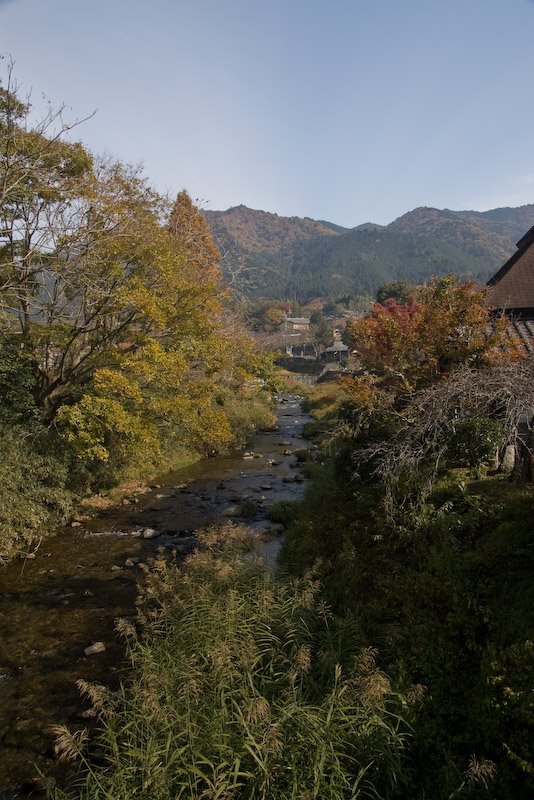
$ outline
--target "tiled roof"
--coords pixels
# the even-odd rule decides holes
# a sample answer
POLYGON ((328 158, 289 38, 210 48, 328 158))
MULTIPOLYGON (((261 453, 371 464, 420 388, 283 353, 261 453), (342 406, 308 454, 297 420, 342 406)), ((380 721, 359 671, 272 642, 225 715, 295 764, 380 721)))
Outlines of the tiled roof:
POLYGON ((528 353, 534 353, 534 319, 510 319, 507 329, 511 335, 516 337, 524 347, 528 353))

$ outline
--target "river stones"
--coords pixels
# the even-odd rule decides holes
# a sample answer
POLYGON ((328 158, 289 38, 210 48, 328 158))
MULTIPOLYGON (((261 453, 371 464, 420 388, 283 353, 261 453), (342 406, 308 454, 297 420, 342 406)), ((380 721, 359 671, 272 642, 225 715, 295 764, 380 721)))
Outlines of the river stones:
POLYGON ((85 656, 90 656, 98 654, 106 651, 106 646, 104 642, 98 641, 90 645, 85 648, 84 651, 85 656))
POLYGON ((238 506, 234 505, 228 507, 222 511, 222 515, 226 517, 235 517, 240 516, 240 510, 238 506))
POLYGON ((153 539, 158 537, 162 534, 158 531, 153 528, 145 527, 147 528, 141 529, 141 537, 144 539, 153 539))
POLYGON ((94 719, 98 716, 98 712, 96 708, 92 708, 79 712, 77 716, 82 719, 94 719))

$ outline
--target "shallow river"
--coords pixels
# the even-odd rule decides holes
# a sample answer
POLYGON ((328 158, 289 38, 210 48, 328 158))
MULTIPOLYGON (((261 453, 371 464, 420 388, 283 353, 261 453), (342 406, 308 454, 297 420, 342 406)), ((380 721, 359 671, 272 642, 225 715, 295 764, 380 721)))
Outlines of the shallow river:
POLYGON ((33 559, 17 560, 0 571, 0 800, 25 797, 39 771, 49 775, 56 770, 50 724, 84 725, 86 707, 75 685, 78 678, 114 687, 124 673, 123 646, 113 627, 116 617, 133 615, 141 564, 163 548, 185 553, 195 545, 195 529, 226 518, 241 507, 253 516, 244 520, 263 540, 262 549, 267 560, 274 562, 281 541, 267 532, 273 527, 266 517, 269 506, 283 499, 298 499, 305 490, 293 452, 305 447, 301 430, 310 417, 301 412, 296 396, 284 395, 279 399, 277 429, 257 433, 247 449, 248 453, 201 461, 189 468, 163 476, 146 493, 133 496, 124 504, 83 521, 81 526, 60 529, 55 536, 44 540, 33 559), (104 642, 105 651, 87 656, 84 650, 95 642, 104 642))

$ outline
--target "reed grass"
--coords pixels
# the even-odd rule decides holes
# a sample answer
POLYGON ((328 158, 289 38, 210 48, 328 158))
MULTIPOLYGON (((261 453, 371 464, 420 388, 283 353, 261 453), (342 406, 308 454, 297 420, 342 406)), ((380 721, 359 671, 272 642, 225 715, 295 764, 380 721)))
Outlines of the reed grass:
MULTIPOLYGON (((204 532, 200 547, 181 568, 158 562, 149 573, 139 604, 138 630, 121 620, 118 627, 128 638, 134 678, 114 696, 84 685, 83 689, 96 703, 102 725, 98 740, 78 753, 85 765, 85 777, 66 794, 56 790, 53 798, 75 797, 96 800, 178 800, 194 798, 209 800, 337 800, 368 797, 392 798, 400 776, 407 731, 400 714, 407 701, 394 692, 387 677, 376 666, 376 652, 363 646, 357 625, 338 624, 320 598, 319 585, 313 575, 295 581, 275 581, 249 552, 251 536, 243 526, 229 525, 204 532), (99 751, 99 766, 91 762, 91 749, 99 751)), ((70 749, 85 737, 67 738, 70 749)))

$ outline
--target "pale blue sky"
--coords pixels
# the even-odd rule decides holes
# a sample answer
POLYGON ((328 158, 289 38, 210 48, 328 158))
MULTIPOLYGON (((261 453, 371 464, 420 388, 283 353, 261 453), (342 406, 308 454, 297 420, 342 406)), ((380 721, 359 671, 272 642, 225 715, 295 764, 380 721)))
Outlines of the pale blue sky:
POLYGON ((17 80, 38 99, 42 92, 55 104, 65 102, 80 117, 98 108, 96 115, 77 130, 79 137, 95 152, 109 152, 129 162, 143 162, 147 177, 158 189, 174 193, 184 187, 214 210, 240 204, 288 215, 311 216, 351 226, 367 221, 384 223, 417 206, 484 209, 534 202, 534 105, 531 100, 534 74, 534 3, 526 0, 156 0, 0 0, 0 51, 15 58, 17 80))

